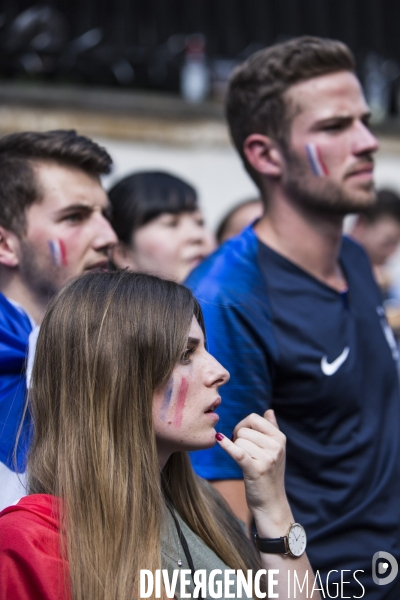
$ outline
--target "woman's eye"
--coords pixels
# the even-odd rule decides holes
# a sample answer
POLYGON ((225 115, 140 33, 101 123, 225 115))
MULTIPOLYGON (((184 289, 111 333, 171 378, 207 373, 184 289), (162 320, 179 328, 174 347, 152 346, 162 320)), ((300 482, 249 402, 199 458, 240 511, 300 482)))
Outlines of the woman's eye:
POLYGON ((176 228, 177 227, 179 223, 178 219, 174 219, 176 218, 172 219, 171 219, 165 222, 165 226, 172 228, 176 228))
POLYGON ((190 357, 193 353, 194 352, 194 348, 187 348, 183 353, 181 356, 180 361, 182 364, 186 364, 190 363, 190 357))

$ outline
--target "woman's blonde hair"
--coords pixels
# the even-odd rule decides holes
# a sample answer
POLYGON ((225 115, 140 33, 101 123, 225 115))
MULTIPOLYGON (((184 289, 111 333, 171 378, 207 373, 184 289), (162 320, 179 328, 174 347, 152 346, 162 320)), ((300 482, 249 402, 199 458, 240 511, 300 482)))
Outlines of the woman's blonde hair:
POLYGON ((195 476, 186 453, 173 454, 160 477, 155 434, 153 429, 152 404, 154 391, 166 383, 186 347, 189 329, 193 315, 203 325, 200 308, 190 291, 178 284, 151 276, 125 272, 87 274, 70 283, 52 300, 42 324, 37 346, 30 403, 34 426, 34 436, 28 463, 30 493, 46 493, 62 498, 61 529, 66 532, 62 552, 68 558, 72 600, 126 600, 139 597, 139 569, 161 569, 161 519, 164 496, 168 497, 187 524, 233 569, 258 568, 256 555, 226 509, 205 484, 195 476))

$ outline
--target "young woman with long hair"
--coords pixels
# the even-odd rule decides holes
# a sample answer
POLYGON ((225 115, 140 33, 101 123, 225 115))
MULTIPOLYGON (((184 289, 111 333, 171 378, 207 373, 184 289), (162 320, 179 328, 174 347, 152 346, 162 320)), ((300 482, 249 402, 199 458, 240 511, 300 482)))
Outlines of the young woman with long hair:
MULTIPOLYGON (((310 567, 305 554, 298 558, 274 554, 258 554, 240 525, 211 486, 194 475, 186 451, 210 447, 217 441, 243 468, 248 500, 260 537, 276 538, 283 535, 293 519, 284 491, 285 441, 270 410, 265 419, 253 414, 235 427, 233 442, 215 432, 218 418, 214 411, 220 402, 218 388, 230 378, 226 370, 205 350, 202 314, 190 291, 178 284, 147 275, 124 272, 86 274, 67 285, 50 303, 39 334, 29 403, 34 425, 33 440, 28 463, 29 495, 0 513, 0 600, 129 600, 139 598, 140 570, 167 569, 172 578, 172 569, 230 569, 256 572, 261 568, 280 569, 278 589, 286 593, 287 571, 295 568, 300 579, 310 567)), ((156 588, 150 598, 156 598, 156 588)))

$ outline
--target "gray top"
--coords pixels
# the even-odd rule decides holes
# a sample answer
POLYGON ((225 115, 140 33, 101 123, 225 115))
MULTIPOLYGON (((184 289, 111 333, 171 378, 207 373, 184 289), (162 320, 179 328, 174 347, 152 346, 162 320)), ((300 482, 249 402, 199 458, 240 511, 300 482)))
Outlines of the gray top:
MULTIPOLYGON (((202 597, 208 600, 212 600, 208 589, 209 575, 212 570, 219 569, 223 573, 215 575, 215 589, 218 590, 217 585, 218 581, 222 582, 222 592, 224 589, 224 571, 230 568, 209 548, 199 536, 194 533, 175 511, 175 513, 187 542, 193 562, 195 570, 205 569, 207 572, 206 578, 207 586, 207 594, 202 597)), ((181 570, 185 569, 190 570, 184 551, 179 541, 178 535, 175 524, 169 510, 166 509, 162 527, 162 569, 167 569, 170 581, 172 580, 173 570, 181 570), (181 567, 178 566, 178 560, 182 561, 181 567)), ((189 573, 185 578, 189 583, 185 589, 186 593, 189 593, 193 598, 194 585, 192 577, 189 573)), ((236 595, 237 588, 236 581, 236 576, 233 572, 229 578, 233 583, 229 588, 229 592, 236 595)), ((175 590, 175 597, 180 600, 180 577, 178 576, 177 584, 175 590)), ((242 593, 242 598, 247 598, 246 591, 244 587, 242 593)), ((221 600, 225 600, 225 595, 223 595, 221 600)), ((247 573, 243 574, 247 577, 247 573)))

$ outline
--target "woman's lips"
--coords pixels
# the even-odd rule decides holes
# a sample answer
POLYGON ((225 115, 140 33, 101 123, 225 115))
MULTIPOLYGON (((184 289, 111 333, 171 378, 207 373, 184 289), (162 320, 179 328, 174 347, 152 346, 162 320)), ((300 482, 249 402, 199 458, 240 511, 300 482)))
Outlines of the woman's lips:
POLYGON ((207 412, 205 413, 209 419, 211 419, 216 422, 218 421, 220 417, 219 416, 216 412, 207 412))
POLYGON ((221 403, 221 398, 219 397, 216 399, 215 399, 213 403, 206 409, 205 414, 214 414, 213 412, 221 403))
POLYGON ((196 266, 206 258, 202 255, 197 255, 197 256, 187 259, 186 260, 187 263, 192 266, 196 266))

